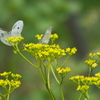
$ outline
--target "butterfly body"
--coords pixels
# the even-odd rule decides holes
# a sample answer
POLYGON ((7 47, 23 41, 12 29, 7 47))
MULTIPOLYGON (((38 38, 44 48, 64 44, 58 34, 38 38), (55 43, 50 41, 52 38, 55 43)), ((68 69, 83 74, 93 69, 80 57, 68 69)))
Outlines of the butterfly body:
POLYGON ((16 22, 13 26, 11 31, 9 32, 4 31, 0 29, 0 38, 1 42, 2 42, 7 45, 10 46, 10 44, 4 40, 10 37, 21 37, 21 33, 23 28, 23 21, 20 20, 16 22))

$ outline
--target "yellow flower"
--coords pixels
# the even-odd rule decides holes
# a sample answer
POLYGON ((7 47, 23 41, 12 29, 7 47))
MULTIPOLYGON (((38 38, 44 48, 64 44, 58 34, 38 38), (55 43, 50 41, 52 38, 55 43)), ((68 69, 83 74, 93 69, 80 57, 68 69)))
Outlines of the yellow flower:
MULTIPOLYGON (((4 95, 6 98, 6 94, 7 94, 7 95, 12 93, 14 89, 18 88, 21 84, 21 82, 17 79, 21 78, 21 75, 17 74, 14 74, 10 72, 2 72, 4 73, 0 73, 0 76, 5 77, 2 79, 0 79, 0 86, 4 89, 5 89, 6 92, 4 95)), ((1 95, 3 96, 2 93, 1 95)))
POLYGON ((9 85, 10 81, 7 79, 5 80, 1 79, 0 81, 0 85, 3 87, 7 87, 5 86, 9 85))
POLYGON ((58 38, 58 36, 55 32, 55 34, 51 34, 50 38, 54 38, 54 39, 58 38))
POLYGON ((92 54, 94 53, 89 53, 89 57, 91 58, 95 58, 93 57, 97 54, 96 53, 92 54))
POLYGON ((15 50, 12 51, 16 54, 17 54, 17 51, 15 50))
POLYGON ((13 74, 13 72, 11 75, 13 78, 17 78, 18 79, 22 77, 22 76, 18 74, 13 74))
POLYGON ((94 68, 98 66, 98 63, 97 65, 96 60, 94 60, 88 59, 90 60, 86 60, 85 63, 89 65, 90 65, 91 68, 94 68))
POLYGON ((80 81, 84 79, 84 78, 83 74, 82 76, 76 75, 78 76, 74 76, 70 78, 70 80, 78 84, 80 83, 80 81))
POLYGON ((7 42, 12 46, 17 44, 25 38, 22 37, 9 37, 9 38, 4 40, 7 42))
POLYGON ((51 39, 51 43, 55 43, 54 42, 58 37, 59 36, 55 33, 56 34, 51 34, 50 39, 51 39))
POLYGON ((4 73, 0 73, 0 76, 4 76, 4 77, 9 75, 10 74, 12 73, 10 72, 2 72, 4 73))
POLYGON ((21 85, 21 82, 19 81, 10 80, 12 81, 10 83, 12 87, 17 88, 21 85))
POLYGON ((0 85, 2 86, 5 82, 3 79, 0 79, 0 85))
POLYGON ((92 68, 94 68, 98 66, 98 64, 97 63, 93 63, 92 66, 92 68))
POLYGON ((35 35, 35 37, 39 40, 42 38, 43 34, 39 35, 35 35))
POLYGON ((98 73, 96 73, 95 76, 100 79, 100 72, 98 73))
POLYGON ((50 59, 49 60, 51 59, 52 60, 56 58, 59 58, 66 55, 66 53, 64 49, 61 49, 59 45, 55 45, 54 43, 54 45, 40 44, 28 43, 30 44, 25 44, 24 46, 24 50, 30 53, 37 58, 39 57, 40 59, 42 56, 42 59, 46 60, 50 59))
POLYGON ((72 47, 71 53, 74 54, 78 51, 77 50, 75 46, 73 49, 72 47))
POLYGON ((95 53, 99 56, 100 56, 100 52, 95 53))
POLYGON ((5 39, 7 42, 12 43, 10 42, 14 43, 19 42, 25 38, 21 37, 9 37, 8 39, 5 39))
POLYGON ((85 84, 89 86, 93 84, 93 78, 91 77, 85 77, 81 80, 82 84, 85 84))
POLYGON ((79 90, 83 92, 84 94, 89 88, 90 87, 86 85, 80 86, 80 84, 77 88, 77 90, 79 90))
POLYGON ((72 49, 68 47, 67 49, 66 47, 66 52, 70 52, 71 50, 72 49))
POLYGON ((72 70, 68 67, 64 68, 57 68, 56 71, 60 74, 66 74, 72 70))
POLYGON ((94 85, 96 85, 100 90, 100 80, 96 81, 95 80, 94 85))
POLYGON ((68 48, 70 47, 66 48, 66 52, 70 55, 75 54, 77 51, 76 47, 72 48, 68 48))

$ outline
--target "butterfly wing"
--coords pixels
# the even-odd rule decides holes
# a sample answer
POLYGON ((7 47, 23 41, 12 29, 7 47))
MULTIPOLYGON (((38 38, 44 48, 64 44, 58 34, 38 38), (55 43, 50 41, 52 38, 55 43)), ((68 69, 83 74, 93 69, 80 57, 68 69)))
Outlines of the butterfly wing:
POLYGON ((7 32, 0 29, 0 38, 1 42, 2 42, 7 45, 10 46, 10 44, 4 40, 6 39, 11 36, 10 35, 8 32, 7 32))
POLYGON ((23 28, 23 24, 24 25, 22 20, 20 20, 16 22, 13 26, 11 31, 10 32, 11 36, 14 37, 21 37, 21 33, 23 28))
POLYGON ((52 31, 52 26, 48 28, 44 34, 42 38, 39 42, 39 44, 48 44, 49 40, 50 40, 50 36, 52 31))

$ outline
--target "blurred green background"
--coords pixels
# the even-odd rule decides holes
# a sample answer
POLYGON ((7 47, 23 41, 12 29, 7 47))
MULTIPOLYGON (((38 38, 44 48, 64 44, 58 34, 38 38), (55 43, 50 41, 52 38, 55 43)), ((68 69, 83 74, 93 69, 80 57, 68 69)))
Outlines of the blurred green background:
MULTIPOLYGON (((77 47, 78 51, 76 55, 72 57, 71 58, 65 66, 70 66, 72 70, 66 78, 65 81, 64 86, 65 100, 77 100, 78 97, 80 93, 76 90, 76 84, 73 84, 75 83, 69 81, 68 78, 74 75, 87 75, 88 71, 88 67, 84 64, 84 60, 88 57, 88 53, 91 52, 95 52, 100 51, 100 1, 98 0, 45 0, 0 0, 0 27, 8 31, 10 31, 14 23, 19 20, 23 20, 24 22, 24 27, 22 32, 22 36, 25 38, 24 43, 29 43, 31 42, 36 43, 38 42, 34 36, 37 34, 43 34, 48 27, 51 26, 53 27, 53 32, 51 33, 57 33, 59 37, 56 42, 58 45, 59 43, 62 48, 71 47, 77 47)), ((23 76, 21 80, 23 84, 19 88, 15 90, 11 96, 11 100, 51 100, 47 91, 36 69, 34 68, 29 64, 21 57, 17 54, 13 54, 13 48, 5 45, 1 42, 0 43, 0 72, 7 71, 12 71, 13 73, 17 73, 22 75, 23 76)), ((100 92, 96 87, 94 87, 89 91, 91 100, 98 100, 98 98, 100 98, 99 92, 100 92)), ((57 100, 61 100, 58 87, 55 81, 52 78, 52 82, 51 84, 57 99, 57 100)), ((32 58, 30 54, 23 52, 29 59, 34 61, 33 56, 32 58)), ((99 71, 100 69, 99 67, 94 70, 94 73, 99 71)), ((20 43, 20 47, 22 50, 22 46, 20 43)), ((61 63, 62 61, 64 59, 61 59, 61 63)))

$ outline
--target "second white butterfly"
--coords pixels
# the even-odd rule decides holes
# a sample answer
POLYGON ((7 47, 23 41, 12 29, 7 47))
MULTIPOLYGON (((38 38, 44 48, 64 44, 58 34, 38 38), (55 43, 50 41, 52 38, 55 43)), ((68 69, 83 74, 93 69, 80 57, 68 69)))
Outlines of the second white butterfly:
POLYGON ((4 31, 0 29, 0 38, 1 42, 2 42, 7 45, 10 46, 12 46, 7 42, 4 40, 7 39, 9 37, 21 37, 21 34, 23 27, 24 24, 22 20, 20 20, 16 22, 13 26, 11 31, 9 32, 4 31))
POLYGON ((48 28, 44 34, 42 38, 39 42, 39 44, 48 44, 49 40, 50 40, 50 36, 52 31, 52 26, 48 28))

